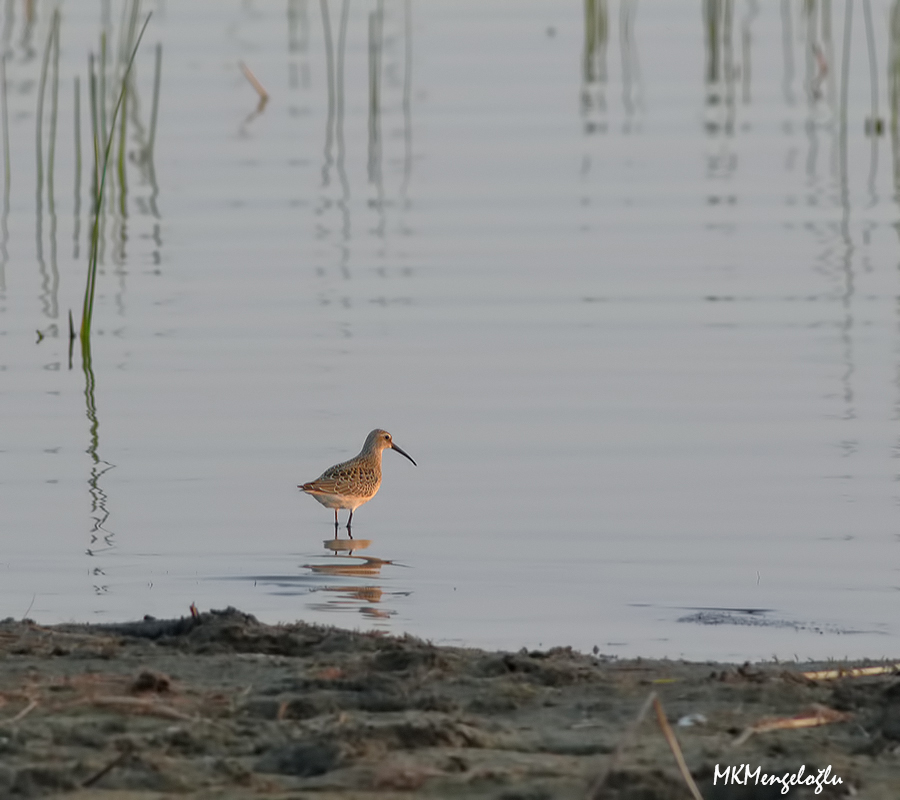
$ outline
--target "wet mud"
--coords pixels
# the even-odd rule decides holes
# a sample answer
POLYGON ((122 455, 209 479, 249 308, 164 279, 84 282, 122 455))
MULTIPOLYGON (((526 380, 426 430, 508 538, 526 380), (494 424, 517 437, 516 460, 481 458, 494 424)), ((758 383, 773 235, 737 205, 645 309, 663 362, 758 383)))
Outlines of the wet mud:
POLYGON ((563 649, 510 653, 433 646, 425 641, 301 624, 268 626, 232 608, 182 619, 96 626, 42 626, 30 621, 0 621, 0 798, 43 797, 145 799, 177 796, 187 798, 496 798, 502 800, 593 797, 620 800, 681 800, 692 797, 654 711, 637 718, 654 691, 704 800, 757 800, 784 796, 781 785, 723 780, 724 769, 745 766, 769 775, 795 774, 803 766, 803 781, 830 767, 826 784, 791 786, 787 797, 855 797, 889 800, 900 798, 900 676, 894 671, 829 679, 803 677, 810 670, 848 668, 863 664, 725 664, 609 658, 563 649), (801 718, 823 724, 781 729, 769 718, 801 718))

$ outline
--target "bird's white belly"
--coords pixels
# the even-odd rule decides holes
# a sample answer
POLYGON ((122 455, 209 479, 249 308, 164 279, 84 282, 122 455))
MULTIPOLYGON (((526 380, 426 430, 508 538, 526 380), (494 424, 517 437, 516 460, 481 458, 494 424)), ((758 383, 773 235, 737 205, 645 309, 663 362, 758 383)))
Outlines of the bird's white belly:
POLYGON ((367 496, 336 494, 328 494, 307 492, 317 501, 325 507, 333 509, 348 509, 352 511, 372 499, 373 495, 367 496))

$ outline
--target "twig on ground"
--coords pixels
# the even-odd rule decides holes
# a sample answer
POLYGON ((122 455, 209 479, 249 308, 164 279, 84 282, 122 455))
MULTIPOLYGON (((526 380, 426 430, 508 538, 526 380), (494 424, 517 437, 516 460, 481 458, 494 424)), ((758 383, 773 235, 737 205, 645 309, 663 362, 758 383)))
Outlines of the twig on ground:
POLYGON ((18 722, 26 716, 38 706, 38 700, 32 699, 21 711, 9 720, 10 723, 18 722))
POLYGON ((800 673, 802 677, 808 680, 819 681, 832 680, 849 677, 865 677, 888 674, 892 674, 900 671, 900 663, 889 664, 889 665, 843 669, 840 668, 831 670, 813 671, 800 673))
POLYGON ((744 743, 754 734, 777 730, 796 729, 812 727, 846 721, 852 718, 852 714, 837 711, 823 705, 815 704, 807 711, 792 717, 766 717, 744 730, 731 745, 738 746, 744 743))
POLYGON ((680 772, 694 799, 695 800, 703 800, 702 796, 688 769, 678 742, 668 722, 662 705, 657 697, 654 697, 653 703, 656 713, 658 723, 674 757, 680 772))
POLYGON ((81 783, 82 788, 87 788, 93 785, 132 754, 134 746, 126 742, 126 745, 122 751, 106 765, 81 783))
POLYGON ((182 712, 171 706, 157 702, 151 699, 111 695, 91 697, 76 701, 73 705, 91 704, 106 707, 116 707, 122 710, 148 714, 181 721, 195 721, 197 717, 182 712))
POLYGON ((638 714, 629 726, 612 756, 606 768, 591 786, 587 796, 587 800, 601 800, 606 783, 617 764, 626 746, 630 745, 638 727, 646 716, 651 706, 655 708, 658 723, 673 755, 680 772, 692 795, 695 800, 703 800, 702 796, 688 769, 680 747, 667 719, 662 705, 655 691, 647 697, 638 714))

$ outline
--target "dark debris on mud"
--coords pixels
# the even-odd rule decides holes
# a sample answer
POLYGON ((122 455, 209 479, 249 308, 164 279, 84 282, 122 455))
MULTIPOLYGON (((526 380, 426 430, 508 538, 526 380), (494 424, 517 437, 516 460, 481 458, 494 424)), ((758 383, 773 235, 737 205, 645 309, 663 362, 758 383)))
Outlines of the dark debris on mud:
POLYGON ((610 762, 650 691, 657 691, 704 800, 758 800, 783 796, 780 787, 723 785, 715 771, 745 763, 773 774, 830 767, 843 782, 815 794, 812 787, 792 787, 789 797, 897 799, 900 795, 900 679, 894 674, 820 682, 800 676, 814 665, 730 665, 592 657, 563 648, 542 652, 497 653, 435 646, 411 637, 393 637, 304 624, 269 626, 232 608, 177 620, 148 619, 128 624, 41 626, 29 621, 0 621, 0 799, 63 796, 75 798, 247 797, 384 798, 405 796, 502 799, 587 798, 599 773, 608 773, 598 797, 613 800, 681 800, 690 796, 661 732, 649 718, 636 728, 629 744, 610 762), (813 706, 841 712, 842 722, 817 727, 761 732, 739 742, 739 734, 763 718, 795 715, 813 706))

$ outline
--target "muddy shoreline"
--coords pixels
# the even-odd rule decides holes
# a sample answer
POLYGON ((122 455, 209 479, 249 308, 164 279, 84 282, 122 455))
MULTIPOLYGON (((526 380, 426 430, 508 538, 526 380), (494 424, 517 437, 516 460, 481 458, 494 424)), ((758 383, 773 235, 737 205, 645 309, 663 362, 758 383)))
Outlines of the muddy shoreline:
POLYGON ((596 797, 636 800, 680 800, 691 796, 653 711, 634 724, 651 692, 656 692, 704 800, 755 800, 784 796, 780 785, 724 783, 720 771, 745 764, 773 775, 831 768, 829 785, 791 786, 788 797, 857 797, 890 800, 900 797, 900 675, 888 668, 880 674, 811 679, 803 672, 883 663, 776 664, 736 665, 590 656, 564 649, 511 653, 434 646, 421 640, 307 625, 267 626, 234 608, 181 619, 98 626, 64 625, 46 627, 27 621, 0 621, 0 798, 65 796, 71 798, 327 798, 460 797, 530 800, 588 797, 600 775, 606 778, 596 797), (827 724, 763 731, 760 720, 806 715, 827 724))

